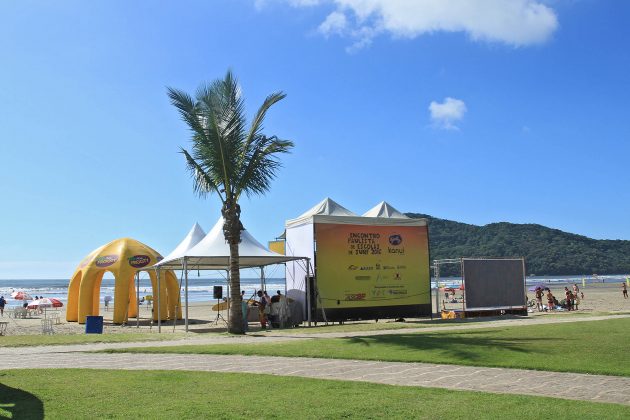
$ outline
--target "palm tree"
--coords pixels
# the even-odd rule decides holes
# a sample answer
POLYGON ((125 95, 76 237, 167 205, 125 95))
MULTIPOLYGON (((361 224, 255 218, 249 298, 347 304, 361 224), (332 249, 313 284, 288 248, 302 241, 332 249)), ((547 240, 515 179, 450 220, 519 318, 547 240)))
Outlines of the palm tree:
POLYGON ((224 79, 218 79, 211 83, 200 85, 194 98, 180 90, 168 88, 168 96, 191 131, 192 147, 190 152, 183 148, 181 150, 193 179, 195 193, 202 198, 214 193, 221 199, 224 222, 223 232, 230 249, 230 300, 229 332, 243 334, 240 286, 239 257, 239 245, 243 228, 240 220, 241 210, 238 202, 244 192, 247 196, 263 194, 269 190, 271 181, 281 166, 278 155, 282 153, 288 153, 293 146, 293 142, 262 134, 263 124, 267 111, 286 96, 283 92, 277 92, 268 96, 258 110, 248 128, 246 120, 244 102, 238 82, 229 69, 224 79))

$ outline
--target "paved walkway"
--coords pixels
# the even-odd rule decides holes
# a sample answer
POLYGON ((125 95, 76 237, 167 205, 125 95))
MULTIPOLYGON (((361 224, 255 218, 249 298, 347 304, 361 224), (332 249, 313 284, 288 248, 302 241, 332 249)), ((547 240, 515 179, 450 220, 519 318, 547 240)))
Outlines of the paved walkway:
POLYGON ((116 348, 231 343, 255 343, 392 334, 398 334, 479 328, 496 328, 520 325, 531 325, 572 322, 586 322, 630 317, 630 315, 579 317, 542 317, 522 319, 511 319, 447 326, 359 332, 340 332, 313 334, 293 334, 269 332, 244 336, 193 336, 189 338, 156 342, 116 343, 102 343, 75 345, 0 348, 0 369, 65 368, 121 369, 132 370, 176 370, 260 373, 263 368, 265 373, 277 375, 372 382, 385 384, 545 396, 568 399, 614 403, 630 405, 630 378, 582 374, 547 372, 513 369, 475 367, 421 363, 405 363, 349 360, 247 356, 160 354, 109 354, 85 353, 90 351, 116 348))
POLYGON ((515 369, 489 368, 421 363, 408 363, 302 358, 247 356, 158 354, 98 354, 76 353, 43 353, 38 354, 2 356, 0 369, 57 368, 82 368, 138 370, 174 370, 220 372, 236 372, 257 374, 264 373, 276 375, 369 382, 394 385, 444 388, 449 389, 543 396, 597 402, 606 402, 630 405, 630 378, 566 373, 543 372, 515 369))

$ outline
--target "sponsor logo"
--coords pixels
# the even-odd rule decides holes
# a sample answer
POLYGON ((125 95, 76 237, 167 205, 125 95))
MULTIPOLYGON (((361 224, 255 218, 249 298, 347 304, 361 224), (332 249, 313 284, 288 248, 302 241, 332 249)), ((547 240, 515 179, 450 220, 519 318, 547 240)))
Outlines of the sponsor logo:
POLYGON ((371 276, 355 276, 355 280, 361 280, 359 281, 370 280, 371 278, 371 276))
POLYGON ((357 270, 358 268, 357 266, 353 265, 349 265, 347 269, 348 270, 357 270))
POLYGON ((397 246, 401 244, 403 240, 401 235, 399 234, 393 234, 389 236, 389 241, 390 245, 395 246, 397 246))
POLYGON ((387 292, 390 295, 407 295, 407 290, 405 289, 396 290, 392 289, 387 292))
POLYGON ((364 293, 355 293, 353 294, 346 294, 345 299, 347 301, 360 301, 365 300, 366 296, 366 294, 364 293))
POLYGON ((402 279, 400 274, 401 273, 397 272, 395 273, 394 274, 394 280, 400 280, 402 279))
POLYGON ((107 255, 96 258, 95 263, 96 267, 107 267, 112 265, 117 262, 119 257, 116 255, 107 255))
POLYGON ((369 271, 374 270, 374 267, 372 266, 362 266, 358 269, 361 271, 369 271))
POLYGON ((150 262, 150 257, 146 255, 137 255, 133 256, 128 259, 129 265, 135 268, 141 268, 147 266, 150 262))

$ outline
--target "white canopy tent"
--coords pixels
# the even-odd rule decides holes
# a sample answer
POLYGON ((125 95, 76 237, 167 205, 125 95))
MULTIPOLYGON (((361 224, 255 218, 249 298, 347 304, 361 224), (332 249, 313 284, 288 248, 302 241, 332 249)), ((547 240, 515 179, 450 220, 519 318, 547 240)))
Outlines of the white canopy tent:
MULTIPOLYGON (((188 270, 217 270, 226 271, 229 277, 230 255, 229 245, 225 240, 223 230, 224 220, 221 216, 211 230, 199 241, 187 249, 182 245, 186 239, 166 258, 156 264, 152 268, 158 271, 158 282, 159 280, 159 271, 163 269, 182 270, 184 277, 185 299, 185 327, 188 332, 188 270), (177 249, 182 246, 181 250, 177 249)), ((307 258, 299 256, 286 256, 270 251, 253 237, 247 230, 242 230, 241 235, 241 242, 239 246, 239 268, 260 268, 262 279, 264 266, 299 260, 307 260, 307 258)))
POLYGON ((402 219, 409 219, 409 217, 405 215, 386 202, 382 201, 362 215, 364 217, 389 218, 402 219))
POLYGON ((199 243, 206 235, 205 231, 201 227, 198 223, 195 223, 184 239, 181 241, 173 251, 160 261, 166 261, 175 259, 185 255, 185 253, 199 243))

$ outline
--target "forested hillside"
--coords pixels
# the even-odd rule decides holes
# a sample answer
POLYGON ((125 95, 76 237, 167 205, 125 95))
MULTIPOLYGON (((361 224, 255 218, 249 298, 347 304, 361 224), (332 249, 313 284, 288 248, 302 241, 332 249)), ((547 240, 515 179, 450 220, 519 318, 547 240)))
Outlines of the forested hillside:
MULTIPOLYGON (((630 240, 597 240, 535 224, 494 223, 483 226, 471 225, 438 218, 423 214, 407 213, 411 218, 425 218, 429 220, 429 227, 431 260, 448 258, 489 256, 500 257, 526 257, 527 274, 546 275, 595 274, 621 274, 630 273, 630 240)), ((444 269, 453 271, 454 267, 444 266, 444 269)), ((456 274, 449 271, 441 274, 446 275, 456 274)))

